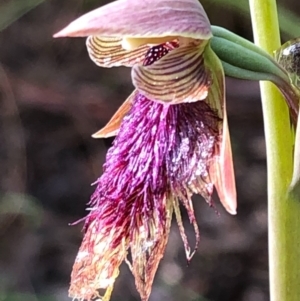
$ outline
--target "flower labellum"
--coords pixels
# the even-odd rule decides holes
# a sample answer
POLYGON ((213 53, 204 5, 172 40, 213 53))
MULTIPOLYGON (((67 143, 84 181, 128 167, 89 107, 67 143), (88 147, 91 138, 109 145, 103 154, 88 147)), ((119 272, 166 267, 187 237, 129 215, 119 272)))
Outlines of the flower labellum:
POLYGON ((224 75, 221 63, 209 46, 211 35, 209 21, 200 3, 196 0, 120 0, 85 14, 54 36, 88 36, 87 45, 90 57, 97 65, 107 67, 124 65, 132 67, 132 79, 136 88, 107 125, 93 136, 98 138, 117 135, 107 155, 102 176, 96 182, 96 189, 89 204, 90 211, 85 220, 85 235, 73 268, 69 293, 73 298, 90 300, 94 298, 109 299, 121 263, 125 261, 129 264, 142 300, 148 300, 155 274, 166 247, 173 212, 176 218, 188 260, 193 256, 199 241, 199 232, 191 199, 194 193, 200 194, 211 205, 214 186, 226 211, 236 214, 236 195, 230 142, 225 107, 224 75), (196 235, 196 245, 193 252, 186 237, 181 217, 180 205, 186 209, 196 235), (126 258, 130 251, 131 262, 126 258))

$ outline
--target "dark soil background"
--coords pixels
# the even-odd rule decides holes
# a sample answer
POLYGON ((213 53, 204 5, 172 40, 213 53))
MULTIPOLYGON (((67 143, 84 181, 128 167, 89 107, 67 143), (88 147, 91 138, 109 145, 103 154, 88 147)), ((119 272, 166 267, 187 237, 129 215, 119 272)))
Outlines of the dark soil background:
MULTIPOLYGON (((83 13, 99 6, 106 1, 60 0, 48 0, 15 22, 0 33, 0 251, 0 301, 31 300, 70 300, 67 295, 70 272, 83 235, 81 225, 68 226, 85 215, 85 206, 94 188, 90 185, 101 173, 106 151, 113 139, 99 140, 92 139, 91 135, 104 125, 131 91, 130 70, 125 68, 111 69, 101 69, 90 61, 86 52, 84 39, 53 39, 52 34, 83 13)), ((199 197, 193 198, 201 234, 200 248, 187 268, 183 247, 176 224, 174 223, 166 253, 158 271, 150 300, 195 301, 268 301, 267 209, 266 182, 266 162, 262 115, 258 83, 234 80, 227 78, 228 112, 233 148, 239 204, 237 216, 231 216, 225 212, 216 199, 219 215, 199 197)), ((217 5, 208 0, 202 2, 213 24, 224 26, 248 39, 252 38, 250 21, 247 16, 217 5)), ((139 300, 132 277, 126 265, 123 265, 111 300, 139 300)), ((284 2, 287 7, 300 15, 298 0, 284 2)), ((193 243, 193 233, 187 222, 188 232, 193 243)), ((2 4, 10 1, 0 0, 0 14, 2 4)))

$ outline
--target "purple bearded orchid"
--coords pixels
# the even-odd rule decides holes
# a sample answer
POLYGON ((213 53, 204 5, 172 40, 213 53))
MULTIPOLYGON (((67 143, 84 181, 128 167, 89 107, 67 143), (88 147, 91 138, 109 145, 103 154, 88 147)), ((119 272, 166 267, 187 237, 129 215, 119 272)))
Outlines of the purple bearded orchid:
POLYGON ((191 198, 194 193, 200 194, 210 204, 214 186, 222 203, 228 212, 236 214, 236 195, 231 150, 225 106, 224 74, 220 61, 208 45, 211 37, 210 23, 200 3, 196 0, 119 0, 95 10, 79 18, 54 36, 88 36, 87 45, 90 57, 97 65, 105 67, 122 66, 132 67, 132 80, 136 88, 107 125, 93 137, 107 137, 117 135, 107 155, 102 176, 96 182, 97 186, 89 204, 90 212, 85 220, 85 235, 73 268, 69 293, 72 298, 92 300, 99 297, 104 300, 109 300, 115 279, 118 275, 120 265, 125 259, 134 275, 136 286, 143 301, 148 300, 155 274, 166 247, 173 213, 176 217, 188 261, 194 253, 189 246, 181 218, 180 204, 185 207, 196 232, 196 250, 199 240, 199 232, 195 217, 191 198), (131 263, 126 257, 130 250, 131 263))

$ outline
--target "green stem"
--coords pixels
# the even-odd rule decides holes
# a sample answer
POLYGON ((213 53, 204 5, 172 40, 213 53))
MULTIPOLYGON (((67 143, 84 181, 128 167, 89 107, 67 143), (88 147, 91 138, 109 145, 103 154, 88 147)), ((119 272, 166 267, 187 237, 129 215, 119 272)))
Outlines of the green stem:
MULTIPOLYGON (((270 83, 263 82, 260 84, 263 109, 267 154, 268 182, 269 243, 270 292, 270 301, 299 301, 300 292, 300 203, 287 196, 287 190, 291 180, 292 171, 293 167, 292 163, 293 147, 293 135, 291 130, 288 109, 283 98, 274 85, 270 83)), ((280 41, 277 12, 276 4, 276 0, 249 0, 255 43, 271 54, 276 49, 280 47, 280 41)))
MULTIPOLYGON (((286 9, 284 1, 280 1, 282 2, 278 4, 279 19, 280 23, 280 28, 285 38, 286 39, 294 37, 298 37, 300 34, 300 30, 299 26, 294 26, 300 23, 299 13, 297 15, 297 11, 293 11, 286 9)), ((249 8, 248 1, 246 0, 202 0, 201 2, 204 7, 209 7, 215 4, 217 6, 226 8, 236 12, 240 15, 244 16, 245 18, 249 18, 249 8)))

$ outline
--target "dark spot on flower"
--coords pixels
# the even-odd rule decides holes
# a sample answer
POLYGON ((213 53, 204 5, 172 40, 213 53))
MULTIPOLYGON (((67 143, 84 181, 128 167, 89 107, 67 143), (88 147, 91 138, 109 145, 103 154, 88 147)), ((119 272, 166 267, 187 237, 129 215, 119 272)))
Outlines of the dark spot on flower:
POLYGON ((175 41, 171 41, 173 42, 167 42, 167 43, 151 47, 146 54, 145 57, 143 64, 145 66, 151 65, 152 64, 156 61, 160 59, 173 49, 178 47, 180 45, 175 41))

